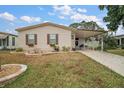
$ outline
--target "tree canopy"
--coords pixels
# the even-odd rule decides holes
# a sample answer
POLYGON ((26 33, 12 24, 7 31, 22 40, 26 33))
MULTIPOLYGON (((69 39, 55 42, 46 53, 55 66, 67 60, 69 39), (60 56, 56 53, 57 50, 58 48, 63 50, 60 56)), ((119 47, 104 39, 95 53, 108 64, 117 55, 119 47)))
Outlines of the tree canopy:
POLYGON ((96 22, 90 21, 91 22, 81 21, 83 22, 75 23, 70 24, 70 27, 77 28, 77 29, 81 29, 94 30, 105 30, 99 26, 96 22))
POLYGON ((104 22, 107 22, 107 25, 106 25, 109 30, 116 31, 121 24, 123 28, 124 26, 124 6, 122 5, 100 5, 99 8, 101 10, 107 9, 107 17, 106 15, 103 19, 104 22))

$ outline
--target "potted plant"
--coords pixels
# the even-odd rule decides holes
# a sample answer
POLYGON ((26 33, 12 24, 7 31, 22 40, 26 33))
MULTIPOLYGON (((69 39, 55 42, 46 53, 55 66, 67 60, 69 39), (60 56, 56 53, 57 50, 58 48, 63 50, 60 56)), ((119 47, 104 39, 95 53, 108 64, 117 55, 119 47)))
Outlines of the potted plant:
POLYGON ((121 47, 121 49, 124 49, 124 44, 122 44, 121 47))

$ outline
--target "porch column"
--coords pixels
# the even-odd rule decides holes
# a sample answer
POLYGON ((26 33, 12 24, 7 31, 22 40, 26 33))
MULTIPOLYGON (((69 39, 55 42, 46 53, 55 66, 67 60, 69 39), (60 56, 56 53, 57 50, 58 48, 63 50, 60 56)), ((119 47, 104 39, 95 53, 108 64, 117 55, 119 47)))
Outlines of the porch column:
POLYGON ((104 47, 103 48, 104 45, 103 40, 103 36, 102 34, 101 43, 101 51, 103 51, 104 47))
POLYGON ((121 47, 122 43, 121 45, 122 42, 120 37, 119 41, 120 40, 119 44, 121 47))

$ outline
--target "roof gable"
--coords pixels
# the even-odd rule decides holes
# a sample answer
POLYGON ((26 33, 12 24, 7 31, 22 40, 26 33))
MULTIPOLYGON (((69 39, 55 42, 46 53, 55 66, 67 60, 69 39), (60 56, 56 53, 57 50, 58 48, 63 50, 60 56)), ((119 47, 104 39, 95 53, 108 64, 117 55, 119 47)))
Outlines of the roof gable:
POLYGON ((15 31, 23 31, 32 29, 40 27, 48 26, 52 26, 60 28, 67 30, 72 30, 70 31, 76 30, 76 29, 65 26, 53 23, 47 22, 45 23, 43 23, 35 25, 24 27, 15 29, 17 30, 15 31))

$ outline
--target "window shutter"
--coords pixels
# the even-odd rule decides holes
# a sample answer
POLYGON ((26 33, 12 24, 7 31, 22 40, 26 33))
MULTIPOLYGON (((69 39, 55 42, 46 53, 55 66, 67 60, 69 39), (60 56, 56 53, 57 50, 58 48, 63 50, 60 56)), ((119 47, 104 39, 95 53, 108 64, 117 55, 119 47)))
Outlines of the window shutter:
POLYGON ((26 34, 26 45, 28 45, 28 34, 26 34))
POLYGON ((49 44, 49 36, 51 35, 47 34, 47 44, 49 44))
POLYGON ((37 45, 37 34, 35 34, 35 45, 37 45))
POLYGON ((56 34, 56 44, 58 44, 58 34, 56 34))

